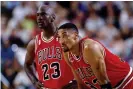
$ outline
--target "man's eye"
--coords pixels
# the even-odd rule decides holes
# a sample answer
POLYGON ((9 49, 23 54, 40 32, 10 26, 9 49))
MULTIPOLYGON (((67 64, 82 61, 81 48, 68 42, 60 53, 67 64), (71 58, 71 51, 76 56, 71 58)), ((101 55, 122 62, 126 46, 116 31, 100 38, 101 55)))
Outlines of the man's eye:
POLYGON ((45 13, 41 13, 41 15, 45 15, 45 13))
POLYGON ((65 35, 63 35, 63 38, 67 36, 65 35))
POLYGON ((38 16, 39 16, 39 14, 35 14, 38 16))

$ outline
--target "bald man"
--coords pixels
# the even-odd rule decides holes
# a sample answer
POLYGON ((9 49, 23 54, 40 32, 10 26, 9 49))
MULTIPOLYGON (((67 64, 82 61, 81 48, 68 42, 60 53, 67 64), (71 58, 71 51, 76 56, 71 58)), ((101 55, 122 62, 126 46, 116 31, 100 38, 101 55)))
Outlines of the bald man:
POLYGON ((27 47, 27 51, 25 59, 25 64, 24 68, 28 76, 37 89, 76 89, 76 82, 72 80, 74 79, 73 74, 71 70, 63 59, 61 46, 58 41, 57 39, 56 32, 56 28, 57 28, 54 23, 55 17, 55 15, 50 7, 46 5, 43 5, 39 7, 37 13, 37 22, 40 29, 42 29, 42 32, 35 37, 35 38, 30 41, 27 47), (38 75, 38 77, 34 74, 32 65, 35 61, 36 69, 36 71, 38 75), (71 83, 69 82, 72 81, 71 83))

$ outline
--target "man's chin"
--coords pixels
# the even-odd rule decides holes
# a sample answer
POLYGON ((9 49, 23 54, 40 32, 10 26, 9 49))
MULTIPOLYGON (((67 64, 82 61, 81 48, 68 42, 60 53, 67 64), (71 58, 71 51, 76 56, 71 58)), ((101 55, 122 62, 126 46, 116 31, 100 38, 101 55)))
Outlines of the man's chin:
POLYGON ((41 29, 43 29, 43 26, 37 26, 41 29))
POLYGON ((41 29, 44 29, 48 27, 49 26, 42 25, 37 26, 41 29))

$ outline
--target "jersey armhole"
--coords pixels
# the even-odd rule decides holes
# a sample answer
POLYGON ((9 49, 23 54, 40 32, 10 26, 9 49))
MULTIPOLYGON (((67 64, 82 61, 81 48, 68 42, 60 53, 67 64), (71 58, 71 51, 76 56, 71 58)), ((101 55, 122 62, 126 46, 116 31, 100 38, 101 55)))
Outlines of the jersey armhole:
POLYGON ((103 49, 103 54, 102 52, 103 56, 104 60, 106 55, 105 48, 100 44, 101 45, 103 49))
MULTIPOLYGON (((105 49, 102 44, 101 44, 98 42, 94 40, 96 43, 100 44, 100 45, 103 49, 102 53, 104 60, 106 55, 105 49)), ((85 41, 84 41, 81 43, 82 47, 82 51, 83 53, 84 45, 85 41)), ((87 64, 89 64, 88 61, 83 58, 84 62, 87 64)))
POLYGON ((37 50, 38 38, 38 34, 35 38, 35 54, 37 50))
POLYGON ((71 62, 74 62, 74 59, 71 57, 72 55, 69 51, 68 56, 68 61, 71 66, 72 66, 73 63, 71 62))
POLYGON ((71 63, 70 52, 68 54, 68 62, 71 66, 71 63))
MULTIPOLYGON (((83 53, 83 49, 84 49, 84 43, 85 43, 85 41, 82 41, 81 46, 82 47, 82 50, 81 51, 82 51, 82 53, 83 53)), ((84 57, 83 57, 83 60, 86 64, 89 64, 88 61, 86 59, 84 59, 84 57)), ((83 55, 83 54, 82 54, 83 55)))

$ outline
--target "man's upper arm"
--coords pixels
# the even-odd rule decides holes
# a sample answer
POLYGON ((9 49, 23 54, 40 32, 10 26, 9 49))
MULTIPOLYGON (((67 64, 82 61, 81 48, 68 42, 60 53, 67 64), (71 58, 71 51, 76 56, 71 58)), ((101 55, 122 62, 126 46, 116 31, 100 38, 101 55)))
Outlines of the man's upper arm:
POLYGON ((83 52, 85 60, 86 61, 90 64, 93 71, 96 76, 101 82, 102 85, 103 83, 104 85, 105 81, 109 81, 106 71, 106 66, 104 60, 104 48, 101 46, 102 45, 94 41, 91 42, 87 41, 89 42, 86 41, 84 45, 84 54, 83 52))
POLYGON ((101 44, 100 46, 97 42, 93 42, 93 41, 89 43, 89 42, 86 41, 84 45, 84 55, 85 59, 89 62, 90 65, 95 67, 98 68, 99 61, 104 61, 103 50, 104 50, 102 46, 101 48, 101 44))
POLYGON ((28 43, 27 50, 27 51, 25 59, 25 63, 31 65, 33 63, 35 55, 35 40, 33 39, 28 43))

